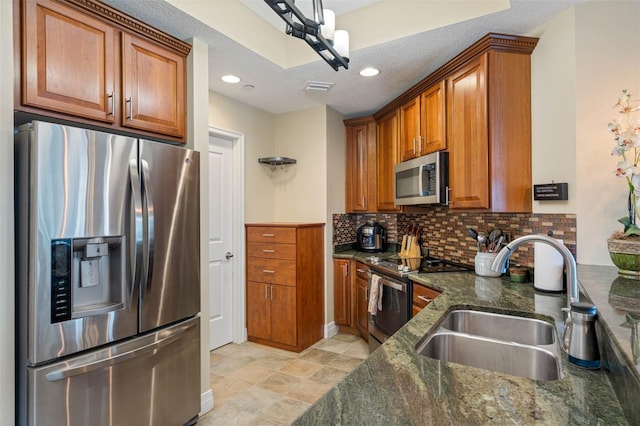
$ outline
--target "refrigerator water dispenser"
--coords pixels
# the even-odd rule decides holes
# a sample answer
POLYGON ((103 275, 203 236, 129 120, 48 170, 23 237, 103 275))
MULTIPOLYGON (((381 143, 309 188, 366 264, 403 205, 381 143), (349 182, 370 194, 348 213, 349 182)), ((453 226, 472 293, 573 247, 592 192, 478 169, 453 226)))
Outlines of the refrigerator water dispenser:
POLYGON ((124 236, 110 236, 108 237, 78 238, 72 239, 73 255, 71 270, 72 281, 70 286, 71 306, 71 319, 100 315, 124 308, 126 282, 125 265, 125 251, 124 236))

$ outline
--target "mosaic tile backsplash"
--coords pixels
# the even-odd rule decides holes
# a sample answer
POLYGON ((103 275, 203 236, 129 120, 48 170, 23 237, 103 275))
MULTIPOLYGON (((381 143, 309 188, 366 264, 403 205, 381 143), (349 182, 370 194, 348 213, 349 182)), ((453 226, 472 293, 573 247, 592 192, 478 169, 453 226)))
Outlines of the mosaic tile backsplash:
MULTIPOLYGON (((478 244, 468 235, 468 227, 487 234, 493 229, 500 228, 507 236, 507 242, 520 236, 531 234, 547 234, 552 231, 554 237, 563 240, 565 245, 576 257, 576 216, 572 214, 539 214, 505 213, 461 212, 450 211, 447 207, 428 207, 428 212, 422 213, 333 214, 333 245, 355 243, 357 228, 369 220, 377 221, 387 229, 388 243, 399 243, 409 225, 416 225, 420 230, 422 247, 428 248, 430 255, 473 266, 478 244)), ((524 244, 514 251, 510 258, 512 265, 517 264, 533 268, 534 259, 533 252, 533 244, 524 244)))

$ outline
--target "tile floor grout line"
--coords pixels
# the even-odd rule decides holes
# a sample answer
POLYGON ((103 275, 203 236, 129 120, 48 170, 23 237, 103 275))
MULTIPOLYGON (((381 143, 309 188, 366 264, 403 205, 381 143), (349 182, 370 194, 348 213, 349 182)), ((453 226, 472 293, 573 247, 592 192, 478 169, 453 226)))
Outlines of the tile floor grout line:
POLYGON ((211 387, 214 394, 214 409, 200 418, 198 425, 210 426, 231 424, 240 426, 246 424, 288 425, 301 413, 360 364, 368 354, 368 346, 360 337, 339 334, 320 341, 299 353, 289 352, 249 342, 241 344, 230 344, 210 352, 210 367, 211 387), (306 366, 305 362, 319 367, 313 374, 309 375, 299 370, 306 366), (248 381, 244 374, 259 374, 263 369, 264 377, 255 381, 248 381), (343 367, 342 369, 328 365, 334 361, 343 367), (222 372, 218 372, 218 368, 227 368, 222 372), (290 374, 297 372, 301 375, 290 374))

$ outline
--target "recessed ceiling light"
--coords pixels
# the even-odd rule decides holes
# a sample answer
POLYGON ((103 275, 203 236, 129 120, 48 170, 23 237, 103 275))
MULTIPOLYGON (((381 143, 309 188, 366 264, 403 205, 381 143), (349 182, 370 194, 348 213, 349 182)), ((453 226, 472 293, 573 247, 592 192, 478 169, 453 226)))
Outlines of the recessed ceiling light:
POLYGON ((369 77, 378 75, 380 71, 378 69, 371 67, 367 67, 360 71, 360 75, 365 77, 369 77))
POLYGON ((225 75, 221 77, 221 80, 227 83, 228 83, 234 84, 239 82, 242 80, 238 77, 233 75, 225 75))

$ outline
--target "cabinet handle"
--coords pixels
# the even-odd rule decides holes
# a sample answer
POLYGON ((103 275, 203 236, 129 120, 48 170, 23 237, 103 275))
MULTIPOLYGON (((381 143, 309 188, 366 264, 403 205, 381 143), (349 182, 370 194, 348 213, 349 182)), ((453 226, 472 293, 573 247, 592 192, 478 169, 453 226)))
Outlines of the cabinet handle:
POLYGON ((266 284, 265 287, 265 297, 264 295, 265 299, 266 300, 268 299, 268 295, 267 290, 268 286, 266 284))
POLYGON ((427 303, 430 303, 434 300, 427 297, 418 295, 417 297, 418 299, 423 301, 427 303))
POLYGON ((422 140, 423 142, 423 138, 420 134, 420 136, 418 136, 418 143, 419 149, 418 151, 419 155, 422 155, 423 151, 423 147, 422 140))
POLYGON ((273 300, 273 286, 270 286, 270 299, 273 300))
POLYGON ((113 116, 114 114, 114 95, 113 91, 109 94, 107 94, 107 100, 109 104, 109 107, 107 115, 113 116))
POLYGON ((274 234, 263 233, 262 236, 265 237, 273 237, 276 235, 274 234))
POLYGON ((275 253, 275 250, 271 249, 263 249, 263 252, 266 253, 275 253))
POLYGON ((132 114, 132 98, 130 97, 128 97, 125 102, 128 104, 127 111, 128 109, 127 119, 131 120, 133 119, 132 114))
POLYGON ((261 272, 266 273, 273 274, 276 272, 273 270, 262 269, 264 270, 261 272))
POLYGON ((368 285, 365 289, 365 301, 368 301, 369 299, 369 290, 368 285))
POLYGON ((451 189, 448 185, 445 189, 445 205, 450 205, 450 193, 451 189))
POLYGON ((413 152, 415 156, 417 154, 416 143, 417 142, 415 138, 413 140, 413 152))
POLYGON ((366 270, 365 270, 358 268, 357 267, 357 272, 362 273, 366 273, 366 270))

